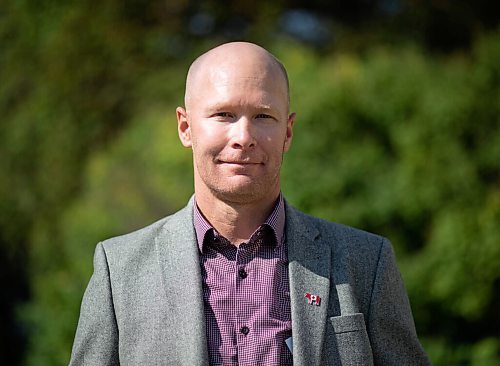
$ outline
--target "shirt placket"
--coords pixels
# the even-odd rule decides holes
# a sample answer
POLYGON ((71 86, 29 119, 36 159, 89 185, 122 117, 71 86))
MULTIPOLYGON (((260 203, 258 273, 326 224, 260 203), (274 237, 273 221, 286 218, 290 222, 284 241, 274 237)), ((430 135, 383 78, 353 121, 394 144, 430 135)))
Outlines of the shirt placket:
MULTIPOLYGON (((222 310, 225 315, 216 317, 218 324, 227 330, 221 332, 223 340, 221 352, 222 354, 220 361, 224 366, 238 366, 238 351, 237 332, 234 328, 234 324, 237 323, 237 314, 230 308, 237 308, 237 301, 236 284, 234 280, 234 273, 237 267, 238 250, 233 246, 224 238, 216 234, 213 241, 217 253, 217 268, 221 271, 219 275, 221 280, 220 283, 223 286, 219 289, 220 293, 220 298, 226 297, 231 300, 232 305, 226 308, 219 306, 217 308, 222 310)), ((218 365, 218 361, 213 360, 218 365)))
POLYGON ((236 282, 235 290, 236 296, 236 320, 235 327, 238 355, 238 365, 242 366, 247 364, 246 360, 251 357, 251 348, 252 341, 255 337, 255 330, 252 323, 252 314, 251 297, 252 295, 249 284, 252 280, 249 257, 252 250, 253 242, 240 244, 236 254, 235 276, 236 282))

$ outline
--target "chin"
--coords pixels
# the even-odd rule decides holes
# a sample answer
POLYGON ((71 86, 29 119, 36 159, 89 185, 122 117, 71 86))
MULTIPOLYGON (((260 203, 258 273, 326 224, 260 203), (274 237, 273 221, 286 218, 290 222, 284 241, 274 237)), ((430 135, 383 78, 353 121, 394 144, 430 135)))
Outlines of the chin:
POLYGON ((222 188, 213 190, 214 193, 220 200, 225 201, 237 203, 245 203, 254 202, 262 199, 266 196, 267 190, 259 189, 259 187, 254 184, 249 185, 242 185, 227 187, 222 188))
POLYGON ((275 191, 279 193, 279 171, 276 175, 265 174, 257 176, 253 175, 233 175, 229 176, 220 171, 209 174, 200 175, 198 181, 199 185, 205 187, 205 190, 210 192, 213 196, 222 201, 244 204, 254 202, 265 200, 274 195, 275 191))

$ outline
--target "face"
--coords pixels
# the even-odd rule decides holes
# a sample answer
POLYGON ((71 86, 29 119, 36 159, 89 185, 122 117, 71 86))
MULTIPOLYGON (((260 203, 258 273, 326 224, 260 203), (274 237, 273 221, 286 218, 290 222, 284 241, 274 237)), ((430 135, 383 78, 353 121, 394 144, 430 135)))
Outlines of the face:
POLYGON ((192 88, 196 88, 186 101, 186 109, 179 107, 177 113, 180 139, 184 146, 192 148, 194 162, 196 195, 210 195, 224 201, 242 203, 275 198, 280 189, 280 170, 284 153, 289 149, 292 137, 294 114, 288 115, 288 97, 286 88, 281 75, 254 65, 217 65, 202 77, 198 77, 192 88))

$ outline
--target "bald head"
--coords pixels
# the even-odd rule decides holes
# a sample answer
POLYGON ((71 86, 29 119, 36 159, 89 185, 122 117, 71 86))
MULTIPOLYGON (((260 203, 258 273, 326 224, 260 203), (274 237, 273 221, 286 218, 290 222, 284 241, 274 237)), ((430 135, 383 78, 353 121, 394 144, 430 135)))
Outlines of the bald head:
POLYGON ((236 79, 241 79, 270 80, 283 90, 284 97, 289 104, 289 84, 286 70, 280 61, 269 52, 263 48, 255 44, 246 42, 233 42, 224 44, 212 49, 198 57, 191 65, 189 69, 186 82, 185 105, 187 110, 199 94, 200 88, 203 88, 204 83, 217 79, 219 81, 232 82, 236 79))

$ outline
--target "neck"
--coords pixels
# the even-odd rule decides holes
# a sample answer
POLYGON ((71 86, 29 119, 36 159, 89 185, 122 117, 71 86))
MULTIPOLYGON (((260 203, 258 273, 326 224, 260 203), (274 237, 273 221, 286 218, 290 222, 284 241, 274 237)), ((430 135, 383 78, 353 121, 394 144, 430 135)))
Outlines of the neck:
POLYGON ((196 193, 196 202, 199 208, 205 217, 216 230, 233 244, 238 246, 243 242, 247 241, 256 229, 266 220, 273 210, 276 201, 279 195, 279 190, 278 192, 264 199, 251 202, 232 202, 229 200, 222 200, 212 195, 207 195, 196 193))

